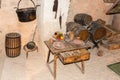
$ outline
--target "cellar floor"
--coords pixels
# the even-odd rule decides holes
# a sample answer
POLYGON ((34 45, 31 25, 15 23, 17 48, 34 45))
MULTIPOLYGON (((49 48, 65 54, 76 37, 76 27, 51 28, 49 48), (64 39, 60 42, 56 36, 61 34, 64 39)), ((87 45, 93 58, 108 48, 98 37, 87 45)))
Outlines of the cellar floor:
MULTIPOLYGON (((30 52, 28 57, 26 60, 26 55, 24 50, 22 48, 20 56, 13 58, 11 58, 7 57, 4 49, 4 45, 1 45, 0 48, 1 53, 0 56, 0 80, 53 80, 53 77, 46 63, 47 55, 47 53, 44 53, 40 51, 39 52, 33 51, 35 52, 30 52)), ((119 76, 108 68, 107 65, 110 64, 118 62, 120 62, 120 50, 114 50, 110 51, 107 49, 103 47, 102 46, 102 50, 104 51, 103 57, 102 55, 101 57, 96 55, 97 51, 97 49, 96 48, 92 49, 89 50, 91 54, 90 55, 90 60, 86 61, 85 62, 85 72, 86 73, 82 74, 80 69, 74 64, 64 65, 60 62, 60 60, 57 61, 57 80, 120 80, 120 76, 119 76)), ((50 67, 53 71, 53 63, 52 63, 48 65, 50 66, 50 67)), ((80 62, 76 64, 78 64, 81 68, 80 62)), ((52 59, 53 57, 49 58, 52 59)), ((47 51, 47 48, 46 49, 47 51)))

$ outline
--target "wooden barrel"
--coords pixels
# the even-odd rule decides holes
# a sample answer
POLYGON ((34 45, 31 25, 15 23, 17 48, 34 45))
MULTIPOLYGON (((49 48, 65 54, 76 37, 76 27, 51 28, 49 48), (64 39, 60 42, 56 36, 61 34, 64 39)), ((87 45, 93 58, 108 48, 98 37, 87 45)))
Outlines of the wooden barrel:
POLYGON ((89 31, 84 27, 77 23, 73 22, 69 22, 68 24, 67 22, 67 32, 72 31, 74 33, 74 37, 80 37, 80 39, 86 42, 87 40, 88 42, 89 36, 89 31))
POLYGON ((106 33, 106 29, 101 25, 95 22, 92 22, 90 26, 89 27, 89 31, 91 34, 94 41, 98 41, 103 39, 104 37, 105 39, 106 33))
POLYGON ((21 35, 18 33, 9 33, 7 34, 6 35, 5 41, 5 45, 6 55, 9 57, 16 57, 20 55, 21 45, 21 35))
POLYGON ((74 20, 75 22, 85 26, 90 24, 92 21, 92 17, 90 15, 83 13, 78 13, 80 14, 76 14, 74 17, 74 20))
POLYGON ((66 25, 66 30, 67 32, 71 31, 75 31, 80 28, 81 25, 77 23, 73 22, 68 22, 66 25))

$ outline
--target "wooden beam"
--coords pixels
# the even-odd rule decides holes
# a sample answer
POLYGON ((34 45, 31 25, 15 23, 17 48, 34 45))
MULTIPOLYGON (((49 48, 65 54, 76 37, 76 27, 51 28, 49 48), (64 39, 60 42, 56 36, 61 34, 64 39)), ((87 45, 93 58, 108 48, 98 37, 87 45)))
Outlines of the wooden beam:
POLYGON ((106 15, 119 14, 120 14, 120 0, 116 0, 112 7, 106 12, 106 15))

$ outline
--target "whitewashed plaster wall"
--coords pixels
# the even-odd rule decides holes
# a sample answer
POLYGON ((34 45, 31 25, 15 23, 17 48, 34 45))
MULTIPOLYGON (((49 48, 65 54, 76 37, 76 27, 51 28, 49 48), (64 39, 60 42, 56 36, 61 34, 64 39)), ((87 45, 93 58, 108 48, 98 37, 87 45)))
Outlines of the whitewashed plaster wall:
POLYGON ((43 53, 47 53, 47 49, 44 43, 42 42, 45 40, 49 40, 49 38, 51 38, 55 31, 60 31, 64 33, 66 31, 65 22, 66 24, 68 10, 69 4, 69 0, 57 0, 59 1, 57 18, 56 19, 54 18, 55 14, 56 13, 52 11, 54 2, 54 0, 38 0, 38 3, 42 4, 41 5, 39 9, 38 7, 38 17, 39 15, 38 20, 39 25, 40 37, 40 41, 39 45, 40 43, 41 52, 43 53), (62 28, 61 30, 59 24, 59 20, 60 10, 62 14, 65 14, 61 17, 63 18, 62 24, 62 28))
POLYGON ((104 1, 102 0, 71 0, 70 9, 68 18, 68 22, 71 21, 73 21, 74 17, 77 13, 86 13, 92 16, 93 20, 94 21, 98 19, 100 19, 105 20, 107 24, 111 24, 111 21, 113 16, 107 15, 105 14, 106 12, 110 7, 111 6, 113 5, 109 3, 104 3, 104 1))
POLYGON ((54 0, 43 0, 42 4, 41 2, 41 7, 44 9, 41 9, 37 12, 40 12, 40 17, 39 15, 40 18, 39 19, 41 24, 40 24, 39 28, 40 27, 41 32, 40 32, 42 39, 45 38, 43 39, 48 39, 53 35, 55 31, 60 31, 65 32, 65 25, 67 18, 67 13, 69 5, 69 0, 59 0, 59 4, 58 8, 57 17, 56 19, 54 18, 55 14, 56 13, 52 11, 53 6, 54 2, 54 0), (61 30, 59 24, 59 20, 60 10, 62 14, 64 14, 62 18, 64 19, 62 19, 63 21, 62 20, 63 25, 62 23, 62 28, 61 30), (41 23, 42 21, 43 23, 41 23), (42 24, 42 26, 40 25, 42 24))

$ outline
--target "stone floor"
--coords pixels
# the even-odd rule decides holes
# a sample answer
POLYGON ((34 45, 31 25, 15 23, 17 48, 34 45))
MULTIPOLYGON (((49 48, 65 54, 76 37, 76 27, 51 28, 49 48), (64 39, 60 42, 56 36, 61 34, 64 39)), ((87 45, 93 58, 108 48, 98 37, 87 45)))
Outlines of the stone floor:
MULTIPOLYGON (((47 53, 42 53, 41 51, 37 52, 36 51, 29 53, 29 56, 27 60, 26 58, 25 51, 22 50, 21 53, 21 55, 15 58, 10 58, 6 56, 5 51, 2 47, 1 48, 0 53, 1 51, 0 58, 0 80, 53 80, 53 77, 46 63, 47 53)), ((80 69, 74 64, 64 65, 58 60, 57 67, 57 80, 120 80, 120 76, 119 76, 108 68, 107 65, 110 64, 118 62, 120 62, 120 50, 116 50, 110 51, 102 47, 103 52, 104 50, 104 55, 101 57, 97 56, 96 54, 97 48, 89 50, 91 54, 90 60, 86 61, 85 64, 85 72, 86 73, 82 74, 80 69)), ((49 65, 52 70, 53 70, 53 63, 52 63, 49 65)), ((80 66, 81 66, 80 63, 76 63, 80 66)), ((53 58, 52 56, 51 59, 53 58)))

